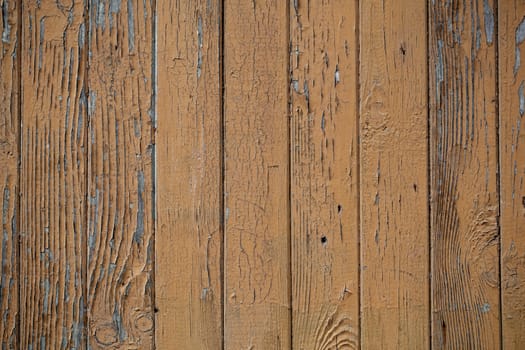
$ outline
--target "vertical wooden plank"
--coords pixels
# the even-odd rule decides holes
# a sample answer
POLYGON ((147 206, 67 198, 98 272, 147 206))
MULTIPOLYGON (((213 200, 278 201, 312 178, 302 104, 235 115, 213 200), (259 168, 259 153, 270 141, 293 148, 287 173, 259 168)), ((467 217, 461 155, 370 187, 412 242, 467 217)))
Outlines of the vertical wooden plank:
POLYGON ((83 333, 84 321, 84 293, 83 266, 85 235, 85 140, 86 132, 85 65, 86 57, 85 44, 84 3, 77 0, 62 2, 43 0, 23 2, 22 20, 23 24, 22 49, 22 89, 20 210, 20 349, 84 349, 83 333))
POLYGON ((428 201, 427 151, 428 147, 426 49, 426 4, 422 1, 388 1, 375 0, 360 3, 360 144, 361 197, 361 309, 362 349, 423 349, 429 347, 429 330, 428 201))
POLYGON ((498 19, 499 95, 500 187, 501 259, 502 331, 503 347, 507 349, 518 349, 525 344, 525 235, 523 234, 525 225, 525 160, 524 135, 521 130, 521 125, 525 109, 525 69, 521 67, 522 54, 525 47, 525 3, 521 1, 498 1, 498 19))
POLYGON ((293 348, 302 349, 347 348, 358 349, 359 293, 359 269, 358 176, 357 165, 358 161, 357 78, 357 10, 357 1, 331 0, 293 1, 290 8, 291 33, 292 112, 291 127, 291 163, 292 301, 293 308, 292 318, 293 348))
POLYGON ((18 349, 17 329, 18 311, 18 238, 17 234, 18 216, 18 185, 19 173, 18 169, 19 151, 19 137, 20 113, 19 108, 20 98, 19 93, 20 83, 19 79, 20 69, 19 63, 20 51, 19 27, 20 23, 20 3, 12 0, 0 0, 0 30, 1 34, 0 47, 0 168, 3 172, 0 177, 1 211, 1 230, 0 257, 1 261, 0 272, 0 313, 1 317, 0 326, 0 344, 3 349, 18 349))
POLYGON ((89 111, 88 157, 89 167, 88 192, 89 198, 88 221, 88 321, 89 347, 93 349, 106 348, 130 348, 153 349, 153 229, 153 174, 152 167, 153 147, 152 34, 153 2, 140 0, 114 1, 90 0, 89 48, 89 111))
POLYGON ((157 182, 158 234, 156 238, 156 304, 158 308, 156 327, 156 341, 158 349, 222 349, 222 252, 223 230, 221 225, 222 191, 221 89, 220 84, 220 43, 221 1, 217 0, 180 1, 158 0, 158 73, 157 182))
POLYGON ((224 2, 224 66, 225 198, 225 349, 287 349, 291 347, 290 310, 289 165, 288 98, 288 54, 289 50, 288 17, 288 2, 279 0, 239 1, 228 0, 224 2))
POLYGON ((488 348, 497 350, 500 346, 498 229, 497 154, 497 123, 496 60, 494 0, 456 0, 447 2, 434 1, 429 4, 429 29, 430 59, 429 63, 431 135, 431 174, 432 306, 432 340, 434 349, 488 348))

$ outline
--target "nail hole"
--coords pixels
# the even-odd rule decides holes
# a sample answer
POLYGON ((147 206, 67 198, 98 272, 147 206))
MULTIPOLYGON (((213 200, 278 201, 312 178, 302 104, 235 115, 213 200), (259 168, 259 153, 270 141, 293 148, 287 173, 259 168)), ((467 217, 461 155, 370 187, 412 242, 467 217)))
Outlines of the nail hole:
POLYGON ((339 213, 341 213, 342 209, 342 206, 340 205, 337 206, 338 212, 339 213))
POLYGON ((322 244, 326 244, 327 242, 327 237, 323 235, 321 238, 321 242, 322 244))

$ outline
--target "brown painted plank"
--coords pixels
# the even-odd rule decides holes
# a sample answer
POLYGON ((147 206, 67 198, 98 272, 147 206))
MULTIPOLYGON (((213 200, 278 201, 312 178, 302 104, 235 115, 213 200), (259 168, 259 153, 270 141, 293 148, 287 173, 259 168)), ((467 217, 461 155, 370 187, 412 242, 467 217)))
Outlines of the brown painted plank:
POLYGON ((157 182, 158 234, 156 238, 156 305, 158 309, 156 320, 156 344, 159 349, 221 349, 222 339, 222 245, 223 237, 221 223, 222 186, 221 173, 222 161, 221 126, 220 43, 221 0, 182 1, 158 0, 158 75, 157 182))
POLYGON ((499 97, 499 102, 500 192, 501 256, 502 332, 503 346, 507 349, 518 349, 525 344, 525 237, 524 233, 525 225, 525 160, 524 135, 521 129, 522 118, 525 113, 525 69, 521 63, 525 48, 525 3, 521 1, 498 1, 498 13, 499 97))
POLYGON ((361 251, 361 309, 362 349, 423 349, 429 347, 429 329, 428 226, 427 125, 426 22, 426 7, 423 1, 374 1, 360 2, 360 107, 361 251))
POLYGON ((153 180, 152 161, 154 149, 153 128, 152 22, 154 7, 150 1, 135 0, 121 1, 95 1, 90 2, 89 49, 89 109, 88 156, 89 168, 88 191, 89 198, 88 221, 88 269, 87 273, 88 293, 88 343, 91 349, 128 349, 132 348, 153 349, 153 230, 153 180))
POLYGON ((288 103, 288 65, 289 59, 288 2, 279 0, 241 1, 228 0, 224 4, 224 71, 225 195, 225 325, 224 349, 286 349, 291 348, 290 309, 289 160, 288 103))
POLYGON ((22 88, 20 210, 20 349, 84 349, 84 293, 85 209, 86 177, 85 146, 86 126, 85 68, 86 57, 84 11, 83 1, 71 1, 65 4, 50 0, 23 2, 22 21, 22 88))
POLYGON ((498 229, 497 220, 499 199, 497 189, 497 110, 496 59, 494 1, 484 0, 458 0, 449 2, 436 1, 429 4, 429 62, 431 137, 430 153, 431 169, 432 312, 432 342, 435 349, 460 349, 475 348, 498 349, 500 345, 498 229))
POLYGON ((0 126, 0 166, 1 172, 0 179, 1 211, 0 276, 0 314, 2 318, 0 325, 0 344, 3 349, 18 349, 17 329, 18 313, 18 238, 17 234, 18 220, 18 185, 19 173, 18 169, 19 151, 19 135, 20 115, 19 106, 20 98, 19 94, 20 82, 20 44, 19 31, 21 6, 19 2, 11 0, 0 0, 0 126))
POLYGON ((358 159, 357 141, 358 133, 357 100, 357 1, 335 0, 329 1, 313 0, 308 2, 292 2, 290 11, 291 31, 292 114, 291 119, 291 176, 292 312, 293 349, 358 348, 359 294, 359 246, 358 199, 359 183, 357 167, 358 159))

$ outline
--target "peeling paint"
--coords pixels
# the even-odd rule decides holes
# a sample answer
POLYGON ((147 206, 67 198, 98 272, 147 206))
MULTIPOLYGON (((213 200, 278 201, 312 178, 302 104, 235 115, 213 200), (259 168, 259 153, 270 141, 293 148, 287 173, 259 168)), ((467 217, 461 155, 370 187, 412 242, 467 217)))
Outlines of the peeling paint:
POLYGON ((83 23, 82 22, 79 28, 78 40, 78 44, 80 48, 83 48, 85 44, 85 24, 83 23))
POLYGON ((39 46, 39 51, 38 64, 38 68, 41 69, 42 68, 43 52, 43 46, 45 34, 45 17, 42 17, 40 20, 40 27, 39 46))
POLYGON ((340 81, 340 74, 339 69, 337 64, 336 67, 336 68, 334 76, 335 84, 336 86, 340 81))

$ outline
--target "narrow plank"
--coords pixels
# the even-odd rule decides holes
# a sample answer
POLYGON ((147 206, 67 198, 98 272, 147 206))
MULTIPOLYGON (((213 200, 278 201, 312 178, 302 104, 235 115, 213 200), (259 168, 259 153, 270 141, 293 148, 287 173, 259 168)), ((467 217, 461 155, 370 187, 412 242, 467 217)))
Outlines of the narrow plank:
POLYGON ((128 349, 132 348, 153 349, 153 252, 153 175, 152 162, 154 149, 153 132, 153 84, 152 80, 153 24, 154 7, 150 1, 134 0, 122 1, 104 1, 92 0, 90 6, 89 41, 89 92, 88 113, 89 119, 88 152, 89 175, 88 184, 88 269, 87 273, 88 293, 88 346, 92 349, 128 349))
POLYGON ((22 88, 20 204, 20 337, 19 349, 78 349, 85 348, 83 333, 84 324, 84 269, 86 168, 85 155, 86 117, 85 80, 85 64, 86 60, 84 10, 83 1, 76 0, 65 3, 49 0, 23 1, 22 22, 22 88))
POLYGON ((158 0, 158 61, 157 180, 158 234, 156 238, 156 305, 158 309, 156 316, 156 344, 159 349, 222 349, 222 254, 223 230, 221 224, 222 182, 221 178, 222 158, 221 123, 220 44, 221 0, 180 1, 158 0))
POLYGON ((225 172, 224 176, 225 234, 224 270, 225 276, 225 349, 287 349, 291 347, 290 308, 289 163, 288 103, 289 22, 287 1, 278 0, 243 1, 228 0, 224 2, 224 94, 225 172))
POLYGON ((292 114, 291 119, 291 175, 292 316, 293 349, 355 349, 359 347, 358 335, 359 307, 359 264, 358 180, 357 54, 357 1, 333 0, 312 0, 307 2, 292 2, 290 11, 291 33, 292 114))
POLYGON ((431 140, 430 150, 431 170, 432 318, 432 340, 434 349, 498 349, 500 345, 498 229, 497 154, 497 99, 494 0, 456 0, 447 2, 436 1, 429 4, 429 40, 430 50, 429 61, 431 140))
POLYGON ((429 347, 429 299, 428 256, 429 252, 427 151, 428 147, 426 49, 426 6, 424 2, 375 0, 360 3, 360 125, 361 279, 361 309, 362 349, 423 349, 429 347))
POLYGON ((20 88, 20 40, 19 36, 20 14, 20 4, 16 1, 0 0, 0 29, 1 33, 0 48, 0 168, 2 172, 0 179, 0 193, 2 201, 1 210, 1 227, 2 237, 0 245, 1 256, 0 277, 0 314, 2 318, 0 325, 0 344, 3 349, 18 349, 17 333, 18 311, 18 237, 17 233, 18 219, 18 186, 19 172, 18 168, 19 152, 19 136, 20 114, 19 108, 20 98, 19 94, 20 88))
POLYGON ((502 336, 504 349, 518 349, 525 344, 525 236, 523 232, 525 225, 525 159, 524 136, 520 129, 523 116, 525 112, 525 69, 521 67, 521 58, 525 45, 525 3, 521 1, 498 1, 498 17, 499 99, 500 198, 501 266, 502 336))

